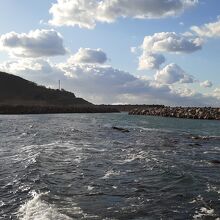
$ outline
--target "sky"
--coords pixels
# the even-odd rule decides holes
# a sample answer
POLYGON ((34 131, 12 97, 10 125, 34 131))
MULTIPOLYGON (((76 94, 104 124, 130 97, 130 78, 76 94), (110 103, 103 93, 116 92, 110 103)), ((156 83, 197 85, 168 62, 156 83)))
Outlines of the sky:
POLYGON ((96 104, 162 104, 174 106, 220 106, 220 0, 49 0, 45 1, 33 0, 0 0, 0 70, 19 76, 50 88, 58 88, 58 81, 61 80, 61 85, 63 89, 74 92, 76 96, 84 98, 96 104))

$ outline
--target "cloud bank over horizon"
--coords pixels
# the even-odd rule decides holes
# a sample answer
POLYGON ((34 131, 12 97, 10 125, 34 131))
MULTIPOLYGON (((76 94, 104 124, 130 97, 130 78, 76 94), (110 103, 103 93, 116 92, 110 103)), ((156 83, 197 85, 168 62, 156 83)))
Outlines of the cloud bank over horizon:
POLYGON ((162 71, 158 72, 155 80, 148 80, 135 76, 132 74, 112 67, 108 65, 77 63, 70 59, 62 63, 54 64, 49 61, 42 59, 21 59, 14 61, 10 61, 0 64, 0 70, 16 74, 27 79, 33 80, 38 83, 46 85, 53 88, 57 88, 58 80, 61 80, 63 87, 77 94, 77 96, 85 97, 90 101, 99 104, 125 103, 138 104, 148 103, 155 104, 176 105, 195 106, 193 105, 204 106, 210 105, 217 106, 220 100, 220 96, 217 91, 214 95, 211 94, 205 95, 186 88, 181 89, 173 87, 171 84, 176 83, 192 83, 193 80, 179 67, 173 64, 167 66, 162 71))

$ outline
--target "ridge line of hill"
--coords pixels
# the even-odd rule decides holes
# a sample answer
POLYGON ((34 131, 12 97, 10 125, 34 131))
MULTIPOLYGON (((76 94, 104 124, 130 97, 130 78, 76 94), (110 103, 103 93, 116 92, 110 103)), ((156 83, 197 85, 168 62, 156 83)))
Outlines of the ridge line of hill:
POLYGON ((32 114, 55 113, 93 113, 118 112, 118 110, 108 106, 101 106, 95 105, 85 100, 86 99, 76 97, 74 93, 68 91, 48 88, 38 85, 35 83, 14 75, 3 72, 0 72, 0 114, 32 114))

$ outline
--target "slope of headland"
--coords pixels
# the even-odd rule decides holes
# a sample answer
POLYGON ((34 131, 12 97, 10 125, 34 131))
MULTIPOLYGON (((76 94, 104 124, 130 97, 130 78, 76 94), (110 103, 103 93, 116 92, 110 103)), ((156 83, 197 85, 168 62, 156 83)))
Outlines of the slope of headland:
POLYGON ((129 111, 129 114, 132 115, 149 115, 153 116, 172 117, 178 118, 197 119, 216 120, 220 120, 220 108, 204 107, 172 107, 163 106, 159 107, 154 107, 138 108, 134 108, 134 109, 129 111))
POLYGON ((37 85, 36 83, 29 81, 17 76, 3 72, 0 72, 0 114, 31 114, 54 113, 97 113, 118 112, 118 110, 113 108, 109 106, 101 106, 95 105, 81 98, 76 97, 75 94, 64 90, 45 88, 47 87, 37 85))

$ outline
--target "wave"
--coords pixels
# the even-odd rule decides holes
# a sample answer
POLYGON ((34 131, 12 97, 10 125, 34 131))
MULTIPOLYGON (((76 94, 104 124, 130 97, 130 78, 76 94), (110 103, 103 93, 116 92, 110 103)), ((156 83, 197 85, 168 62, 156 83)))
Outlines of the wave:
POLYGON ((190 135, 190 138, 194 140, 220 140, 220 136, 215 135, 214 137, 214 135, 210 136, 198 135, 190 135))
POLYGON ((42 196, 46 194, 40 193, 42 194, 36 194, 38 193, 34 192, 31 194, 33 195, 32 198, 19 208, 18 213, 18 219, 21 220, 53 220, 57 219, 62 220, 73 220, 73 219, 63 214, 59 213, 57 209, 51 205, 47 203, 42 200, 42 196))
POLYGON ((212 217, 217 217, 217 216, 214 209, 213 209, 205 202, 204 198, 200 195, 198 197, 194 199, 191 203, 197 203, 201 205, 201 208, 195 212, 194 216, 193 214, 193 219, 197 220, 204 219, 212 217))
POLYGON ((144 127, 140 126, 142 127, 138 126, 140 127, 136 127, 134 128, 146 131, 156 131, 161 132, 159 131, 164 132, 172 132, 168 129, 162 128, 154 128, 144 127))
POLYGON ((115 171, 111 169, 112 170, 107 171, 103 177, 100 179, 109 179, 110 177, 119 176, 120 175, 120 171, 115 171))
POLYGON ((199 211, 196 211, 195 216, 194 214, 193 219, 199 220, 204 218, 207 217, 215 217, 216 215, 214 211, 214 209, 210 209, 205 207, 201 207, 199 211))
POLYGON ((220 194, 220 188, 215 186, 213 186, 208 183, 207 186, 207 190, 205 191, 210 192, 214 192, 218 194, 220 194))

